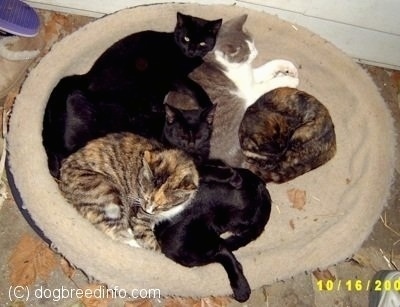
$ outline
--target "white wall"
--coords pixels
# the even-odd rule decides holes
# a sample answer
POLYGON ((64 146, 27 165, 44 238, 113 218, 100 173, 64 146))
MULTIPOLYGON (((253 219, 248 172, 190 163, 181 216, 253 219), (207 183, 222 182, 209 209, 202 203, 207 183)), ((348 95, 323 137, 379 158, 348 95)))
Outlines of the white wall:
POLYGON ((30 0, 26 2, 35 7, 98 17, 125 8, 145 4, 175 2, 210 4, 234 4, 268 12, 277 15, 281 18, 306 27, 330 41, 356 60, 361 62, 389 68, 400 69, 400 1, 396 0, 250 0, 246 1, 224 0, 188 0, 184 1, 168 0, 30 0))

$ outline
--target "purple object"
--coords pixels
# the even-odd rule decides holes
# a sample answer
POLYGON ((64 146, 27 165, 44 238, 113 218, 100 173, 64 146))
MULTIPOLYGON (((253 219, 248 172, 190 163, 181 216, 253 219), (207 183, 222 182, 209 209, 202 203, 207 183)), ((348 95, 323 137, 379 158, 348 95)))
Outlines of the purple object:
POLYGON ((38 16, 34 9, 25 3, 19 0, 0 0, 0 29, 9 33, 21 36, 31 37, 36 35, 39 31, 40 21, 38 16))

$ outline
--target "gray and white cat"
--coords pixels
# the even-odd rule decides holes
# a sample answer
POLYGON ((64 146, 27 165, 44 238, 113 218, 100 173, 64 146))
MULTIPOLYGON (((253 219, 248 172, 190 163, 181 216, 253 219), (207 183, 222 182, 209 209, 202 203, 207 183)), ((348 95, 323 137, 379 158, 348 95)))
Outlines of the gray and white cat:
POLYGON ((174 149, 166 149, 157 142, 129 133, 115 133, 91 141, 86 145, 63 161, 60 173, 59 187, 66 200, 73 205, 81 215, 103 232, 113 239, 132 246, 145 248, 153 250, 159 250, 159 245, 152 230, 156 224, 181 212, 196 194, 199 183, 199 178, 197 170, 191 158, 182 151, 174 149))
POLYGON ((252 64, 257 55, 257 50, 250 34, 242 28, 248 15, 242 15, 226 22, 221 26, 214 49, 203 58, 204 62, 188 76, 202 86, 209 96, 212 102, 217 105, 213 123, 213 130, 210 141, 210 158, 221 159, 233 166, 240 167, 244 160, 240 147, 238 137, 239 126, 246 108, 255 102, 259 96, 276 88, 285 86, 294 88, 298 86, 299 82, 297 69, 291 61, 281 60, 270 61, 259 67, 253 69, 252 64))

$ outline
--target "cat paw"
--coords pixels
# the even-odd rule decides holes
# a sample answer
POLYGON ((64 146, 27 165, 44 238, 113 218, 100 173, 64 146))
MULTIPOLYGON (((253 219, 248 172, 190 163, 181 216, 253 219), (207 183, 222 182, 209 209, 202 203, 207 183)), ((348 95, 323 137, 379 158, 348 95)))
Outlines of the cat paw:
POLYGON ((280 87, 285 87, 296 88, 299 84, 299 79, 295 77, 288 76, 284 75, 286 76, 277 77, 264 82, 256 84, 253 89, 253 97, 252 101, 256 101, 260 96, 268 92, 280 87))
POLYGON ((143 247, 139 245, 136 240, 132 239, 129 240, 123 241, 121 242, 125 244, 126 244, 132 247, 141 248, 143 247))
POLYGON ((255 78, 256 83, 266 82, 274 78, 286 76, 294 78, 298 78, 298 71, 296 67, 292 62, 285 60, 278 59, 270 61, 263 65, 253 70, 254 80, 255 78))
POLYGON ((151 236, 148 235, 147 237, 143 238, 141 238, 139 242, 140 247, 150 250, 156 251, 160 251, 161 249, 161 248, 155 236, 151 235, 151 236))
POLYGON ((118 234, 118 241, 119 241, 124 244, 126 244, 132 247, 136 247, 138 248, 142 247, 140 245, 134 238, 132 230, 129 227, 128 229, 121 231, 118 234))
POLYGON ((298 78, 298 71, 296 67, 292 62, 285 60, 276 60, 272 61, 276 65, 276 69, 274 73, 274 77, 279 77, 288 76, 294 78, 298 78))

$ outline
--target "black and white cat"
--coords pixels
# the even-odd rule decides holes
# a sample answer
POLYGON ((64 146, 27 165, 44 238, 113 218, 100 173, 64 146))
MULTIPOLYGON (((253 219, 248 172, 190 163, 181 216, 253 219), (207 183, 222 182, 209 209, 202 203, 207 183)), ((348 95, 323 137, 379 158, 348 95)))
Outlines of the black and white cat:
POLYGON ((43 126, 43 144, 47 152, 49 168, 54 177, 58 177, 60 164, 63 159, 83 146, 90 140, 104 135, 110 132, 129 131, 134 132, 146 137, 160 137, 164 125, 165 111, 163 103, 164 98, 170 89, 172 82, 186 76, 203 62, 202 57, 212 50, 215 44, 218 31, 222 23, 221 19, 211 21, 178 13, 176 26, 174 32, 167 32, 145 31, 132 34, 118 41, 106 50, 96 61, 92 67, 86 74, 69 76, 62 78, 51 93, 45 112, 43 126))
POLYGON ((245 301, 249 298, 251 290, 243 271, 242 265, 237 260, 232 252, 254 240, 264 231, 265 226, 269 219, 271 208, 271 199, 263 181, 249 170, 238 168, 231 168, 223 164, 211 162, 208 164, 202 164, 198 169, 200 177, 200 184, 195 197, 182 212, 168 220, 163 221, 156 225, 155 234, 163 253, 173 260, 187 267, 200 266, 216 262, 221 264, 227 272, 234 298, 241 302, 245 301), (231 233, 225 240, 220 236, 227 233, 231 233))

